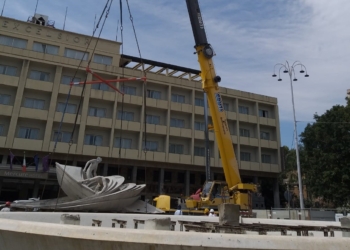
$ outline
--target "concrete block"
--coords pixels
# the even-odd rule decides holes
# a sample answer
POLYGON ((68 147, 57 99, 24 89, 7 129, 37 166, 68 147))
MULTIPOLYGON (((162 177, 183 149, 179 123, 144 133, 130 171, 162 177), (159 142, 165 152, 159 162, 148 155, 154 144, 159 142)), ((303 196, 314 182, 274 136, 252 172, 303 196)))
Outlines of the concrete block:
POLYGON ((240 211, 240 206, 235 204, 221 204, 218 206, 219 218, 219 224, 222 225, 229 225, 234 226, 239 225, 240 211))
MULTIPOLYGON (((341 224, 342 227, 346 228, 350 228, 350 218, 348 217, 342 217, 344 218, 340 218, 339 220, 341 224)), ((350 237, 350 232, 344 232, 343 230, 342 235, 344 237, 350 237)))
POLYGON ((145 220, 144 227, 145 230, 170 230, 171 221, 170 217, 165 217, 167 218, 158 218, 147 220, 145 220))
POLYGON ((80 217, 78 213, 78 215, 66 214, 62 214, 60 218, 60 224, 78 225, 80 225, 80 217))

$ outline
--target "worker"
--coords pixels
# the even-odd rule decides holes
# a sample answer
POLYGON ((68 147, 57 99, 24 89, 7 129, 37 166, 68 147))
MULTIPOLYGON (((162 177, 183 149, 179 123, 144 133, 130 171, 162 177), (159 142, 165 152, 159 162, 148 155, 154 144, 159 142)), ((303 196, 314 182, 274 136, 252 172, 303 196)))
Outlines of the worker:
POLYGON ((10 212, 11 211, 10 206, 11 203, 8 201, 5 203, 5 207, 1 209, 0 213, 1 212, 10 212))
POLYGON ((183 215, 181 208, 181 205, 178 205, 177 209, 174 214, 175 215, 183 215))
POLYGON ((205 208, 204 213, 205 216, 208 216, 209 214, 209 209, 207 208, 205 208))
POLYGON ((216 217, 216 215, 214 211, 214 209, 210 209, 209 214, 208 216, 211 217, 216 217))

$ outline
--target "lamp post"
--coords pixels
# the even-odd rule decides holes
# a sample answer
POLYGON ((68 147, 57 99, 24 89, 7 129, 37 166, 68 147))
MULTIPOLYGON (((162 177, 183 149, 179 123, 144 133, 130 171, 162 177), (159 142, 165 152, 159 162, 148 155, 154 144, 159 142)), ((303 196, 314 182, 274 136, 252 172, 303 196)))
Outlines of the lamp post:
POLYGON ((278 75, 279 76, 278 81, 282 81, 280 74, 280 73, 283 68, 283 73, 288 73, 290 78, 290 83, 292 100, 293 112, 294 121, 295 141, 296 154, 297 162, 298 182, 299 186, 300 209, 302 210, 304 209, 303 194, 303 190, 301 174, 300 163, 299 155, 298 142, 297 124, 296 120, 295 109, 294 101, 293 86, 293 81, 297 81, 297 79, 295 73, 295 67, 300 66, 301 70, 300 69, 300 73, 305 73, 304 77, 310 77, 307 73, 306 67, 299 61, 295 61, 291 66, 287 60, 285 64, 279 63, 274 66, 274 73, 271 77, 276 77, 277 76, 275 72, 276 66, 280 66, 279 70, 278 75))

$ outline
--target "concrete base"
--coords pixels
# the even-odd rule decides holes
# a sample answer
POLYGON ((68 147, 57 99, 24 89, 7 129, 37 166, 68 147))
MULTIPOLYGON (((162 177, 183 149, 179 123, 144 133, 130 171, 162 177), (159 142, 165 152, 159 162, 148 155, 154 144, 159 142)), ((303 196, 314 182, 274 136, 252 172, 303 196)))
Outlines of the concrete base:
POLYGON ((60 219, 60 224, 79 225, 80 225, 80 215, 72 214, 73 215, 67 214, 62 214, 60 218, 61 220, 60 219))
POLYGON ((235 204, 221 204, 218 206, 219 218, 219 224, 222 225, 229 225, 234 226, 239 225, 240 211, 240 206, 235 204))
MULTIPOLYGON (((339 220, 341 224, 341 226, 346 228, 350 228, 350 218, 348 217, 342 217, 344 218, 340 218, 339 220)), ((342 232, 342 236, 345 237, 350 237, 350 232, 342 232)))
POLYGON ((47 249, 54 250, 99 249, 110 250, 114 249, 145 250, 153 249, 162 250, 176 250, 180 249, 187 250, 214 250, 221 249, 250 250, 254 249, 295 250, 313 249, 324 250, 349 250, 350 240, 346 238, 333 238, 295 237, 260 235, 241 235, 212 233, 214 234, 202 233, 164 231, 142 230, 127 229, 78 226, 12 220, 0 219, 0 243, 1 249, 12 250, 20 250, 24 249, 29 250, 47 249))
POLYGON ((168 217, 166 218, 162 218, 146 220, 144 225, 144 229, 147 230, 170 230, 171 219, 168 217))

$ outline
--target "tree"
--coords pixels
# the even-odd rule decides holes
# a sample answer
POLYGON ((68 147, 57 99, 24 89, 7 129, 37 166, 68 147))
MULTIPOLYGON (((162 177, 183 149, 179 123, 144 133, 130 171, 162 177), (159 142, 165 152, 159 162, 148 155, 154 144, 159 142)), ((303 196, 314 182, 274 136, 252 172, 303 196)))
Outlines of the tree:
POLYGON ((350 199, 350 101, 348 98, 346 106, 336 105, 321 115, 314 114, 315 123, 307 125, 304 131, 301 135, 301 142, 303 143, 304 157, 302 168, 305 179, 303 180, 311 194, 315 197, 320 197, 326 202, 332 203, 336 206, 348 206, 350 199))

